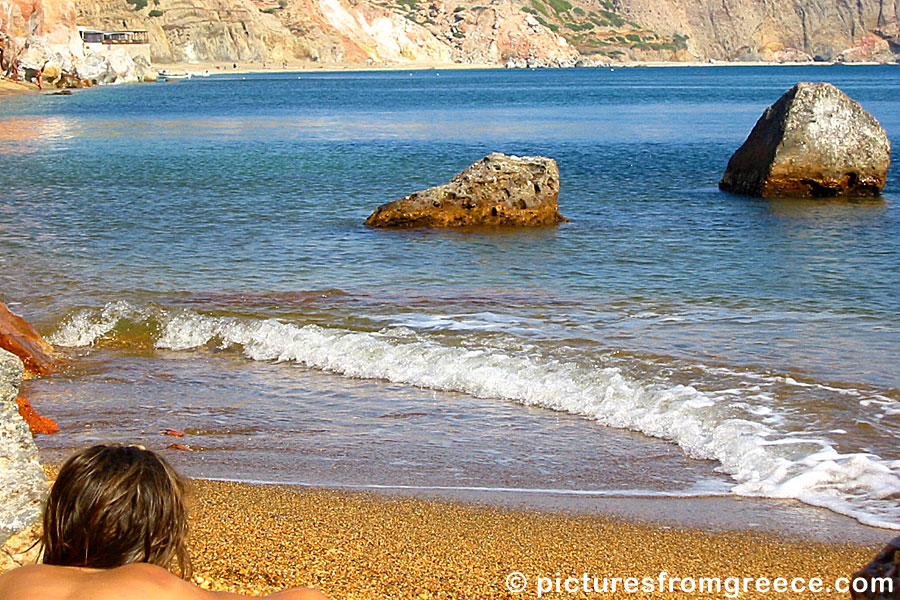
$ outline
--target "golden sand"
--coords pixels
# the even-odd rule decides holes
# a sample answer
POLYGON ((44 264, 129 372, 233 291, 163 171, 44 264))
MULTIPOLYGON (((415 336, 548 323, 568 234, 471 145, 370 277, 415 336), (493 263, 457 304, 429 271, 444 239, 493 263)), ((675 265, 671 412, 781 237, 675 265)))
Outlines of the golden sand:
POLYGON ((21 94, 23 93, 34 92, 38 90, 37 86, 33 84, 25 82, 17 82, 6 78, 0 77, 0 97, 21 94))
MULTIPOLYGON (((670 577, 821 577, 826 585, 857 570, 873 557, 878 548, 791 541, 750 533, 714 533, 627 522, 595 516, 575 516, 479 506, 449 502, 288 487, 195 481, 191 541, 195 573, 204 587, 252 593, 267 593, 292 585, 317 587, 334 599, 433 598, 535 598, 535 577, 548 576, 647 577, 666 571, 670 577), (515 570, 529 578, 529 588, 517 596, 506 591, 506 577, 515 570)), ((700 598, 726 596, 677 593, 661 594, 547 594, 544 598, 700 598)), ((739 598, 801 598, 810 594, 758 594, 752 591, 739 598)), ((849 598, 836 593, 815 595, 819 598, 849 598)))

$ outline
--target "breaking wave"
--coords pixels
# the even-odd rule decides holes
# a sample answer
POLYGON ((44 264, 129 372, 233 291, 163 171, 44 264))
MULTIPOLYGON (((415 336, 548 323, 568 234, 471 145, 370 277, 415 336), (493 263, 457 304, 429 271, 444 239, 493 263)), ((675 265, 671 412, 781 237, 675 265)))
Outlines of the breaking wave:
POLYGON ((628 377, 618 367, 594 367, 533 353, 517 352, 477 345, 450 345, 431 335, 400 326, 370 332, 292 323, 271 319, 205 315, 193 311, 135 307, 120 301, 98 310, 84 309, 69 316, 49 339, 59 346, 87 346, 113 335, 124 323, 153 322, 154 347, 182 352, 210 345, 235 349, 251 360, 289 362, 354 378, 379 379, 437 390, 460 392, 481 398, 502 400, 580 415, 611 427, 628 429, 676 443, 690 457, 715 460, 736 481, 732 491, 739 495, 795 499, 853 517, 868 525, 900 529, 900 461, 888 461, 868 452, 839 453, 828 437, 829 431, 808 431, 786 409, 766 404, 765 398, 703 392, 692 386, 645 382, 628 377))

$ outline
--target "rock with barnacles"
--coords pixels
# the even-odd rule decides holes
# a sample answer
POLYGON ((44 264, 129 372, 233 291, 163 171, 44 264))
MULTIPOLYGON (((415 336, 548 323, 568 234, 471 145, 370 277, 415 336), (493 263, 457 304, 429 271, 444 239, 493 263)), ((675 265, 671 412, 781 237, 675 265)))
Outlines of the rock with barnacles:
POLYGON ((885 184, 890 158, 890 143, 884 130, 875 118, 840 90, 831 84, 802 82, 797 84, 764 112, 744 144, 732 157, 719 186, 723 191, 765 197, 802 197, 871 196, 879 195, 885 184))
POLYGON ((404 198, 379 206, 366 221, 366 225, 374 227, 427 227, 498 226, 526 227, 555 225, 566 220, 558 211, 559 171, 556 160, 544 157, 521 157, 493 153, 469 167, 446 184, 410 194, 404 198))

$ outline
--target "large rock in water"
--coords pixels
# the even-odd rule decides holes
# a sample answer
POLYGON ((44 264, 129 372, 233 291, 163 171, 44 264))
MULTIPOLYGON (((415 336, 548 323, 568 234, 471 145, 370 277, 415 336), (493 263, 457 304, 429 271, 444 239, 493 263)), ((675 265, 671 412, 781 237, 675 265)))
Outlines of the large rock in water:
POLYGON ((19 414, 16 403, 17 392, 23 375, 23 365, 21 359, 0 348, 0 572, 36 560, 38 548, 33 544, 38 538, 41 506, 47 491, 46 478, 39 461, 38 453, 27 425, 19 414))
POLYGON ((54 348, 24 319, 10 312, 4 304, 0 301, 0 349, 5 349, 19 357, 25 365, 25 376, 45 375, 55 371, 54 348))
POLYGON ((890 143, 885 132, 876 119, 857 103, 831 84, 800 82, 764 112, 744 144, 732 157, 719 186, 723 191, 767 197, 877 196, 884 187, 890 160, 890 143))
POLYGON ((402 199, 382 205, 366 220, 366 225, 377 227, 426 227, 493 226, 548 226, 567 221, 558 211, 559 171, 555 160, 544 157, 520 157, 494 153, 469 167, 446 184, 414 193, 402 199))

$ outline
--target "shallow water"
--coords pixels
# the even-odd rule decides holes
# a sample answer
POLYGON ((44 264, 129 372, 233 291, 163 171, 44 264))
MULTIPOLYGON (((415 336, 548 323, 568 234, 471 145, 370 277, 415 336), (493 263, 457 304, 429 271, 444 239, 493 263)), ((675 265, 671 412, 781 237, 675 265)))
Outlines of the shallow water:
POLYGON ((798 80, 831 80, 875 115, 898 145, 900 68, 888 66, 281 74, 85 90, 70 97, 15 98, 0 104, 0 185, 0 285, 4 301, 39 324, 74 360, 66 372, 27 385, 33 403, 59 420, 66 434, 39 442, 50 453, 101 439, 138 440, 153 448, 179 441, 205 450, 177 456, 180 466, 193 474, 336 485, 358 484, 563 490, 639 496, 735 494, 798 498, 880 526, 900 527, 900 456, 897 452, 900 344, 900 222, 897 168, 892 169, 884 197, 865 201, 770 201, 726 195, 715 187, 725 165, 765 107, 798 80), (374 231, 360 225, 377 204, 446 180, 490 151, 553 156, 562 170, 561 210, 572 223, 533 231, 374 231), (164 426, 191 430, 181 441, 157 435, 164 426))

